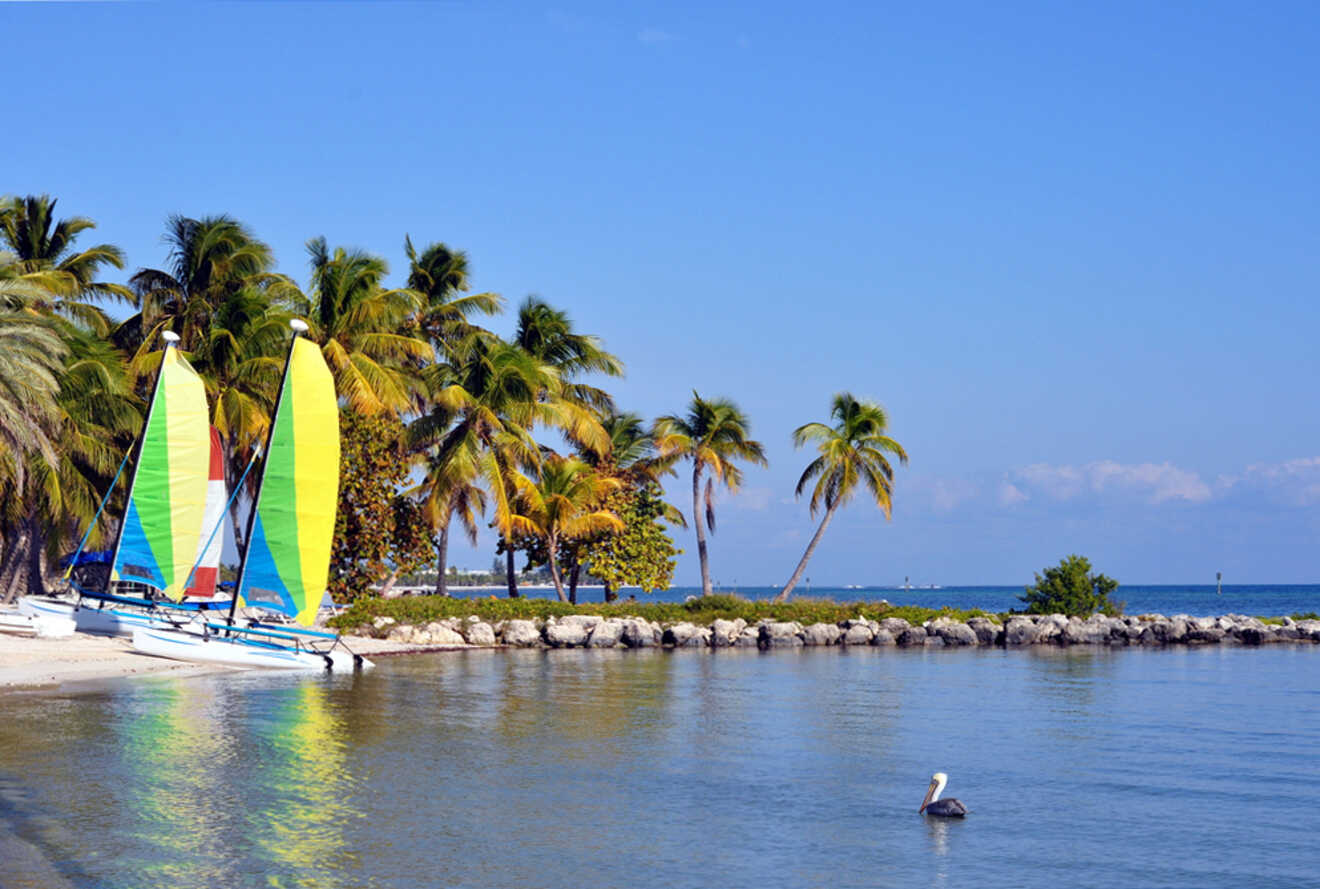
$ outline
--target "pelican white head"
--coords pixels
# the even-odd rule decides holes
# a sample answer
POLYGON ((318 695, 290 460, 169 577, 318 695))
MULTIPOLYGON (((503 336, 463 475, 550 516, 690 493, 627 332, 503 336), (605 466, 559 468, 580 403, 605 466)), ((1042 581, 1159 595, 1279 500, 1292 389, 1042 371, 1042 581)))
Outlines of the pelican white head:
POLYGON ((172 330, 166 330, 161 333, 162 338, 166 343, 168 345, 175 344, 180 341, 180 336, 172 330))
POLYGON ((303 320, 295 318, 296 319, 291 319, 289 323, 291 328, 297 333, 305 333, 308 329, 308 324, 303 320))
POLYGON ((948 781, 948 776, 942 772, 937 772, 932 775, 931 781, 928 790, 919 810, 919 812, 924 811, 927 806, 939 799, 942 792, 948 781))

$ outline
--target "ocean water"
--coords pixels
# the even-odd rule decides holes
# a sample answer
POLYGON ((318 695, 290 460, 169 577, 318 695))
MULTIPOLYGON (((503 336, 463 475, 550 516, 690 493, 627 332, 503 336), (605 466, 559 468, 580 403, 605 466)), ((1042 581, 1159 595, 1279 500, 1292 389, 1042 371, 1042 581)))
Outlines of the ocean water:
POLYGON ((475 651, 382 659, 376 670, 357 676, 238 674, 133 680, 82 693, 11 694, 0 697, 0 887, 53 886, 39 867, 55 868, 66 886, 114 889, 216 886, 419 887, 723 886, 850 887, 1320 887, 1314 844, 1320 817, 1320 645, 1253 648, 971 650, 821 649, 786 651, 475 651), (964 821, 941 821, 916 814, 931 774, 948 772, 948 791, 973 810, 964 821))
MULTIPOLYGON (((1124 603, 1126 614, 1159 613, 1169 615, 1182 613, 1194 616, 1216 616, 1230 613, 1272 617, 1320 611, 1320 585, 1224 585, 1221 591, 1212 585, 1122 585, 1112 598, 1124 603)), ((824 587, 801 584, 792 595, 799 597, 829 598, 838 601, 877 601, 884 599, 896 605, 914 605, 933 608, 982 609, 993 614, 1022 608, 1023 586, 1001 586, 897 587, 824 587)), ((625 590, 623 596, 634 595, 638 601, 676 602, 700 593, 700 587, 677 587, 649 594, 625 590)), ((768 599, 780 592, 778 587, 720 587, 716 592, 733 593, 751 599, 768 599)), ((600 587, 579 589, 579 603, 598 602, 604 598, 600 587)), ((554 589, 523 588, 523 595, 554 598, 554 589)), ((459 591, 455 595, 484 596, 502 594, 501 590, 459 591)))

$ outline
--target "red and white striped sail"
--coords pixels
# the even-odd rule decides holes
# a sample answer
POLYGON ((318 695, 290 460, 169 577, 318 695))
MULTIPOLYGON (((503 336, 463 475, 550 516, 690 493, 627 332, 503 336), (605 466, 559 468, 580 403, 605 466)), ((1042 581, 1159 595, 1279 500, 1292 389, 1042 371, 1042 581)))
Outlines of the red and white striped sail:
POLYGON ((227 494, 225 483, 222 440, 217 429, 212 426, 210 430, 211 445, 207 494, 201 539, 199 543, 198 564, 193 576, 193 582, 186 592, 187 596, 207 598, 215 595, 221 558, 223 535, 218 529, 224 517, 227 494))

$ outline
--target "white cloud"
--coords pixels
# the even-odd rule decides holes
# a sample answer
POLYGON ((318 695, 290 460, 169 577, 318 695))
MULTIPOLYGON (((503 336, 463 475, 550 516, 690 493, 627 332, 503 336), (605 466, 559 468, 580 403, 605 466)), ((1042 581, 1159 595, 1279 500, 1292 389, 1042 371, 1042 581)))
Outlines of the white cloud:
POLYGON ((1251 464, 1239 475, 1220 475, 1217 486, 1224 495, 1255 495, 1279 503, 1291 506, 1302 507, 1320 504, 1320 456, 1295 459, 1273 464, 1251 464))
POLYGON ((999 505, 1006 507, 1013 507, 1030 499, 1030 495, 1023 491, 1011 482, 1004 480, 999 487, 997 497, 999 505))
MULTIPOLYGON (((1084 495, 1128 494, 1154 504, 1176 501, 1199 503, 1212 499, 1212 489, 1196 472, 1165 463, 1124 464, 1105 459, 1080 466, 1035 464, 1012 473, 1011 480, 1004 482, 1027 499, 1034 492, 1057 501, 1071 500, 1084 495)), ((1004 491, 1001 487, 1001 502, 1004 491)))

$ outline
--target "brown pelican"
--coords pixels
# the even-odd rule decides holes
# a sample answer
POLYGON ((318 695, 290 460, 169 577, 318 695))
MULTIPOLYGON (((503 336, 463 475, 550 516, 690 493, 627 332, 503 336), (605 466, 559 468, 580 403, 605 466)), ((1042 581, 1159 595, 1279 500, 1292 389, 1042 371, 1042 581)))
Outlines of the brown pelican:
POLYGON ((938 772, 933 775, 927 792, 919 811, 931 815, 947 817, 962 817, 966 815, 968 810, 960 800, 953 798, 941 800, 940 795, 947 783, 949 777, 944 773, 938 772))

